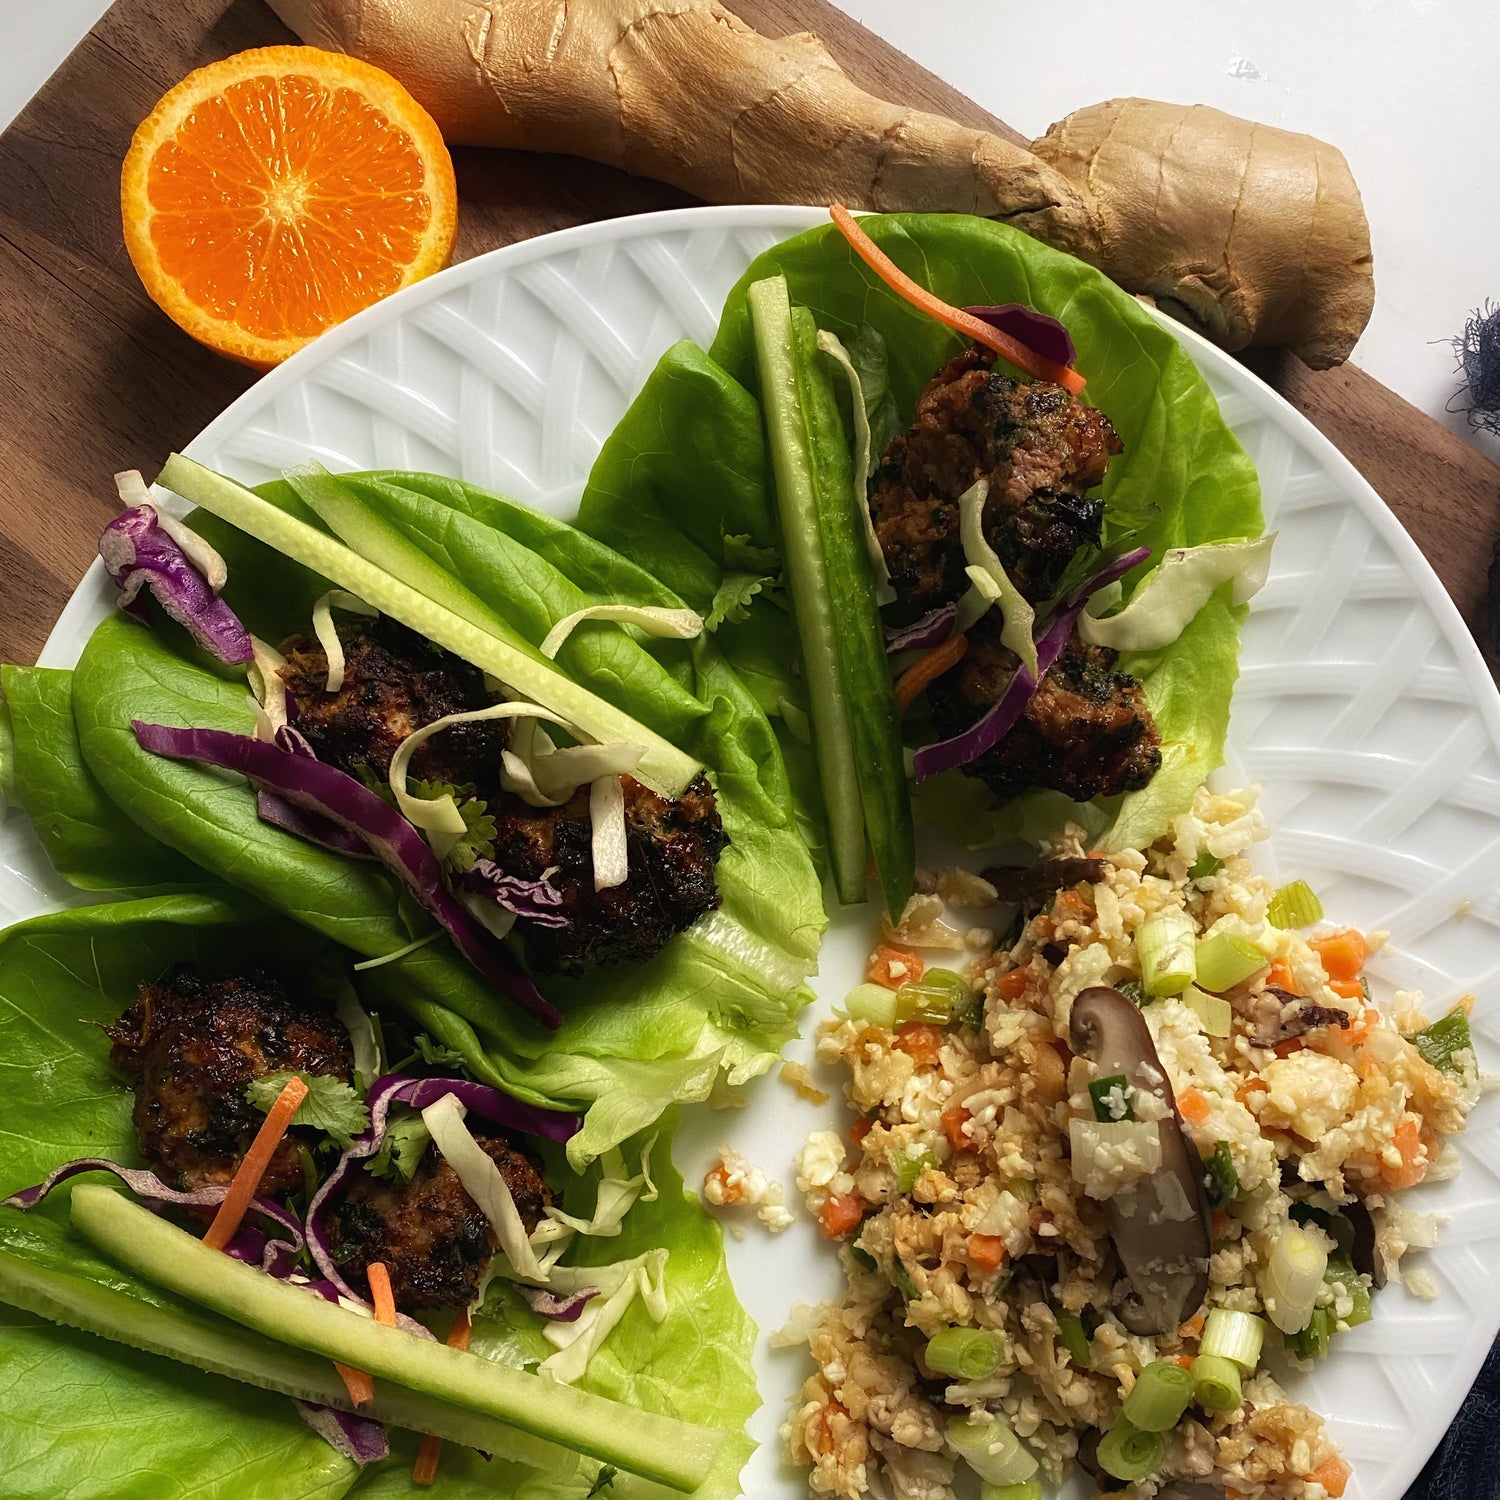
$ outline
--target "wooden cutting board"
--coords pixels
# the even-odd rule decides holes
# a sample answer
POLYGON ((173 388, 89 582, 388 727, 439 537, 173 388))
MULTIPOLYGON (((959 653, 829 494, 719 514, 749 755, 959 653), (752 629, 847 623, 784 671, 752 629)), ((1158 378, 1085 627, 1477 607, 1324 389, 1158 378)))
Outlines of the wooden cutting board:
MULTIPOLYGON (((261 0, 119 0, 0 141, 0 660, 31 662, 90 559, 100 530, 116 511, 111 474, 135 466, 150 474, 253 381, 253 373, 214 356, 180 333, 144 295, 123 249, 117 200, 119 167, 135 126, 165 90, 193 68, 247 47, 295 40, 261 0)), ((1481 630, 1486 572, 1500 517, 1500 470, 1449 431, 1352 366, 1319 374, 1274 351, 1248 362, 1332 439, 1381 493, 1418 542, 1475 631, 1481 630)), ((462 202, 456 260, 560 227, 694 202, 675 189, 576 159, 459 149, 455 157, 462 202)), ((935 111, 1020 139, 1014 132, 822 0, 730 0, 743 19, 772 36, 813 29, 862 87, 890 99, 935 111)))

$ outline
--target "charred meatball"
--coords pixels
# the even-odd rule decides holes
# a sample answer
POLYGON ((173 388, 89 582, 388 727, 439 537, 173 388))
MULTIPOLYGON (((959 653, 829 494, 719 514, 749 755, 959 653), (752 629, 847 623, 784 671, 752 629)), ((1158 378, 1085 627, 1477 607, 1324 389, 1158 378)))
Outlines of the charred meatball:
MULTIPOLYGON (((280 985, 262 974, 212 979, 190 966, 180 966, 155 983, 141 983, 137 1002, 106 1032, 113 1042, 111 1059, 136 1085, 134 1120, 142 1155, 165 1181, 183 1191, 231 1180, 266 1115, 246 1099, 246 1084, 258 1077, 285 1070, 352 1080, 352 1047, 345 1027, 334 1016, 303 999, 294 1002, 280 985)), ((272 1197, 301 1186, 305 1177, 298 1149, 300 1131, 294 1129, 277 1145, 259 1190, 272 1197)))
POLYGON ((701 774, 677 801, 666 801, 629 776, 623 777, 629 875, 624 884, 598 892, 594 888, 588 787, 581 787, 563 807, 537 809, 511 796, 492 806, 496 823, 494 861, 507 872, 534 880, 553 869, 552 881, 563 893, 562 913, 569 919, 567 927, 548 928, 520 919, 516 929, 525 935, 527 959, 540 970, 577 976, 590 968, 626 962, 645 962, 674 935, 722 903, 713 875, 716 862, 727 842, 710 784, 701 774))
MULTIPOLYGON (((1054 789, 1077 801, 1141 789, 1160 766, 1160 739, 1137 679, 1114 670, 1117 652, 1086 644, 1075 634, 1052 669, 1045 675, 1018 722, 994 747, 962 769, 986 782, 1003 801, 1035 786, 1054 789)), ((970 633, 970 647, 958 665, 932 683, 927 692, 935 726, 943 739, 959 734, 979 720, 1000 697, 1019 664, 1016 656, 1000 643, 1001 618, 993 609, 970 633)))
MULTIPOLYGON (((352 1185, 328 1216, 327 1227, 333 1253, 344 1275, 356 1289, 367 1293, 366 1268, 376 1260, 387 1265, 396 1306, 408 1312, 469 1305, 496 1247, 488 1221, 435 1147, 429 1146, 409 1183, 384 1182, 367 1171, 356 1171, 352 1185)), ((535 1161, 503 1138, 476 1133, 474 1137, 499 1168, 529 1235, 553 1196, 535 1161)))
POLYGON ((1104 502, 1082 496, 1103 480, 1109 459, 1123 448, 1108 419, 1052 383, 1013 379, 992 371, 993 353, 974 345, 945 364, 920 392, 913 426, 892 442, 871 482, 868 504, 897 597, 906 605, 924 611, 960 597, 968 587, 959 530, 959 499, 981 476, 990 482, 983 514, 984 533, 1021 593, 1032 603, 1049 599, 1078 548, 1099 542, 1104 502))
MULTIPOLYGON (((398 745, 413 731, 450 714, 481 709, 492 703, 480 669, 433 645, 395 620, 382 616, 352 628, 339 622, 346 669, 339 692, 327 693, 327 657, 318 643, 294 635, 282 645, 289 664, 280 673, 296 706, 295 727, 305 736, 320 760, 356 776, 363 769, 383 781, 398 745)), ((459 785, 473 784, 482 797, 496 789, 506 729, 499 721, 455 725, 424 742, 412 757, 411 774, 417 778, 459 785)))

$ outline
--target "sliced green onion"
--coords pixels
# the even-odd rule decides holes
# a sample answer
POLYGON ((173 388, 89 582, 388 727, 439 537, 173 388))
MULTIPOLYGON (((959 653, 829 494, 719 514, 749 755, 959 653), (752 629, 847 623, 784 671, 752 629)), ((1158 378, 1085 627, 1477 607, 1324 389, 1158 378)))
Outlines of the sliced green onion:
POLYGON ((1224 866, 1224 861, 1206 850, 1203 850, 1188 871, 1188 878, 1192 881, 1200 881, 1217 874, 1224 866))
POLYGON ((1129 1082, 1125 1075, 1117 1074, 1091 1081, 1088 1088, 1096 1120, 1103 1122, 1109 1122, 1135 1119, 1129 1082))
POLYGON ((947 1435, 950 1446, 982 1479, 992 1484, 1006 1485, 1021 1483, 1032 1478, 1038 1471, 1038 1462, 1003 1420, 992 1416, 977 1422, 963 1416, 952 1416, 947 1422, 947 1435))
POLYGON ((1097 1450, 1097 1461, 1107 1474, 1127 1482, 1137 1481, 1152 1473, 1162 1462, 1165 1449, 1164 1441, 1160 1433, 1140 1431, 1122 1416, 1100 1440, 1097 1450))
POLYGON ((1296 880, 1276 889, 1267 911, 1267 918, 1274 926, 1284 929, 1302 928, 1312 925, 1323 918, 1324 910, 1320 900, 1304 880, 1296 880))
POLYGON ((1144 923, 1134 934, 1143 988, 1146 995, 1154 997, 1180 994, 1193 982, 1195 975, 1195 929, 1192 917, 1186 911, 1172 910, 1160 914, 1144 923))
POLYGON ((1143 1003, 1144 995, 1143 989, 1139 980, 1128 980, 1116 985, 1117 991, 1138 1006, 1143 1003))
POLYGON ((1203 1160, 1204 1179, 1211 1206, 1215 1208, 1223 1207, 1237 1195, 1239 1182, 1227 1142, 1218 1141, 1210 1157, 1203 1160))
POLYGON ((845 999, 845 1007, 851 1019, 857 1021, 864 1021, 890 1029, 896 1025, 898 1010, 896 992, 884 986, 873 983, 863 983, 854 988, 845 999))
POLYGON ((898 1190, 904 1194, 910 1192, 925 1168, 938 1165, 937 1160, 932 1151, 924 1148, 914 1155, 903 1156, 894 1161, 893 1165, 897 1181, 898 1190))
POLYGON ((981 1482, 978 1500, 1041 1500, 1043 1492, 1040 1481, 1034 1479, 1014 1484, 1000 1485, 981 1482))
POLYGON ((1315 1308, 1304 1327, 1285 1337, 1286 1348, 1297 1357, 1310 1360, 1321 1359, 1327 1355, 1335 1323, 1334 1315, 1329 1308, 1315 1308))
POLYGON ((1222 932, 1213 935, 1198 943, 1196 949, 1196 983, 1204 990, 1219 994, 1248 979, 1268 966, 1269 961, 1255 944, 1241 934, 1222 932))
POLYGON ((974 995, 972 988, 961 976, 951 970, 935 968, 927 971, 920 982, 904 982, 896 992, 897 1015, 900 1021, 918 1020, 946 1026, 971 1008, 974 995))
POLYGON ((1457 1053, 1472 1049, 1472 1041, 1467 1013, 1460 1007, 1455 1007, 1443 1017, 1431 1024, 1412 1039, 1421 1056, 1431 1065, 1447 1072, 1457 1072, 1461 1069, 1455 1059, 1457 1053))
POLYGON ((1170 1361, 1154 1361, 1144 1367, 1123 1404, 1122 1413, 1125 1420, 1141 1432, 1158 1433, 1168 1431, 1176 1425, 1193 1399, 1195 1391, 1193 1376, 1185 1369, 1170 1361))
POLYGON ((1219 1356, 1200 1355, 1192 1362, 1191 1371, 1197 1405, 1210 1412, 1224 1412, 1238 1409, 1242 1403, 1241 1370, 1232 1360, 1219 1356))
POLYGON ((1283 1333, 1292 1334, 1306 1327, 1322 1287, 1328 1264, 1327 1252, 1314 1239, 1298 1226, 1290 1224, 1278 1235, 1262 1279, 1261 1290, 1268 1318, 1283 1333))
POLYGON ((878 1267, 878 1263, 874 1257, 860 1245, 852 1243, 849 1247, 849 1252, 856 1265, 867 1271, 875 1271, 878 1267))
POLYGON ((1035 1182, 1030 1179, 1022 1178, 1014 1178, 1007 1183, 1006 1189, 1021 1202, 1028 1205, 1035 1204, 1038 1200, 1038 1190, 1035 1182))
POLYGON ((945 1328, 928 1341, 924 1354, 926 1365, 937 1373, 964 1380, 983 1380, 994 1374, 1005 1354, 1005 1345, 1001 1336, 993 1331, 961 1328, 945 1328))
POLYGON ((891 1265, 890 1279, 905 1301, 917 1300, 919 1293, 916 1284, 902 1261, 898 1256, 893 1258, 891 1265))
POLYGON ((1330 1255, 1325 1281, 1336 1290, 1341 1287, 1352 1303, 1351 1311, 1339 1321, 1351 1328, 1369 1321, 1372 1316, 1370 1295, 1363 1280, 1356 1272, 1347 1254, 1330 1255))
POLYGON ((1265 1323, 1257 1315, 1217 1308, 1209 1312, 1200 1343, 1200 1355, 1218 1356, 1232 1360, 1246 1373, 1253 1373, 1259 1361, 1265 1333, 1265 1323))
POLYGON ((1181 1000, 1196 1015, 1205 1034, 1215 1037, 1225 1038, 1231 1035, 1233 1011, 1229 1002, 1217 995, 1211 994, 1195 985, 1190 985, 1180 996, 1181 1000))
POLYGON ((1079 1315, 1070 1311, 1058 1309, 1055 1313, 1060 1338, 1074 1365, 1080 1368, 1090 1368, 1092 1363, 1091 1340, 1079 1315))

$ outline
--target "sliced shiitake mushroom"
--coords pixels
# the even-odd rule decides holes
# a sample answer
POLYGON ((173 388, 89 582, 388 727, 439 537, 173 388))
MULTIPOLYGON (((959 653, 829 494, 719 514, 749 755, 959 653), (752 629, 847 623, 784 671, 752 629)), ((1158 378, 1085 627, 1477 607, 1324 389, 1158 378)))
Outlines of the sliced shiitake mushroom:
POLYGON ((1171 1085, 1140 1010, 1120 992, 1104 985, 1085 989, 1074 1001, 1069 1022, 1072 1050, 1094 1063, 1101 1077, 1123 1074, 1132 1085, 1156 1095, 1170 1111, 1159 1123, 1161 1166, 1132 1192, 1117 1195, 1103 1202, 1115 1248, 1132 1290, 1118 1311, 1122 1322, 1138 1335, 1172 1332, 1199 1308, 1208 1289, 1208 1267, 1211 1250, 1210 1209, 1200 1160, 1182 1130, 1171 1085))
POLYGON ((984 869, 983 876, 995 889, 1002 902, 1026 902, 1047 898, 1066 888, 1083 882, 1094 883, 1104 880, 1109 870, 1109 863, 1100 857, 1060 857, 1043 861, 1030 866, 997 866, 984 869))

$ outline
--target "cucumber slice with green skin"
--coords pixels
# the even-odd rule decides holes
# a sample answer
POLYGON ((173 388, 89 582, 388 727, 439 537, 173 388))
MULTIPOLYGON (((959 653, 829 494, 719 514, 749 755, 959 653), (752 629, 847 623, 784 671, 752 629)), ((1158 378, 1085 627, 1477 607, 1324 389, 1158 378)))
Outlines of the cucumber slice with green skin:
POLYGON ((642 724, 574 682, 532 653, 479 627, 331 537, 283 511, 236 482, 180 454, 170 456, 157 482, 296 562, 331 580, 430 640, 505 682, 513 691, 563 716, 585 735, 601 743, 625 743, 646 747, 635 776, 664 797, 678 798, 701 769, 697 762, 642 724))
POLYGON ((424 1396, 518 1429, 683 1492, 691 1492, 703 1482, 723 1438, 719 1432, 633 1408, 382 1325, 272 1278, 215 1250, 113 1190, 85 1182, 73 1189, 71 1223, 109 1257, 152 1282, 270 1338, 362 1370, 424 1396))
POLYGON ((840 664, 833 604, 829 591, 815 477, 806 422, 799 393, 788 286, 783 276, 754 283, 748 297, 783 545, 783 560, 793 603, 803 671, 807 684, 812 734, 828 825, 830 862, 834 886, 841 904, 854 905, 866 900, 866 838, 847 684, 840 664))
MULTIPOLYGON (((343 1382, 329 1361, 267 1338, 164 1296, 147 1300, 126 1289, 39 1265, 0 1250, 0 1300, 54 1322, 249 1385, 347 1411, 354 1410, 343 1382)), ((360 1409, 361 1416, 419 1433, 428 1433, 554 1474, 570 1474, 578 1461, 577 1453, 488 1418, 382 1380, 373 1403, 360 1409)))

